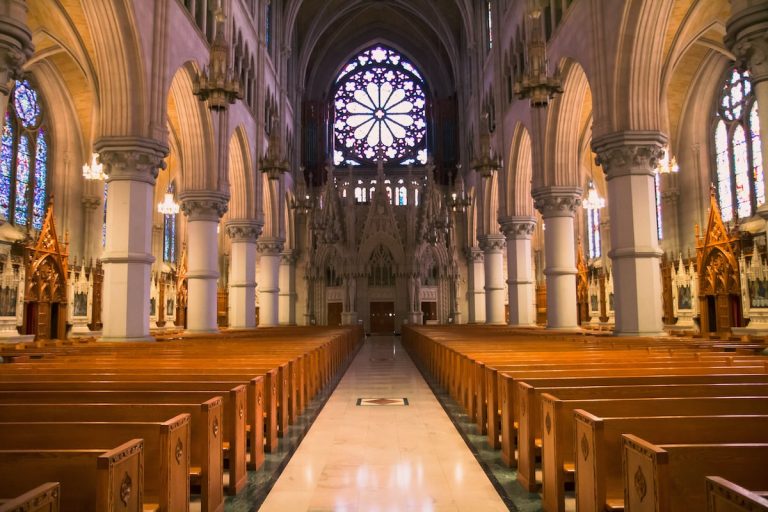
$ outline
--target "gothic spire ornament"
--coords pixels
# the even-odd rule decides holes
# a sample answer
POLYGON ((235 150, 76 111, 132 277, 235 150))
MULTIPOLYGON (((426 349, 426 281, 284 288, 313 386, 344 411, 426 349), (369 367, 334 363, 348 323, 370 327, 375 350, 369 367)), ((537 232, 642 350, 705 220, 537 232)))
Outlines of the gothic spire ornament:
POLYGON ((523 72, 514 85, 514 93, 520 99, 529 98, 532 107, 544 107, 556 94, 563 93, 562 84, 557 72, 552 77, 548 75, 548 63, 546 53, 546 44, 542 32, 541 7, 535 1, 533 6, 529 11, 527 17, 529 35, 525 47, 525 59, 523 72))

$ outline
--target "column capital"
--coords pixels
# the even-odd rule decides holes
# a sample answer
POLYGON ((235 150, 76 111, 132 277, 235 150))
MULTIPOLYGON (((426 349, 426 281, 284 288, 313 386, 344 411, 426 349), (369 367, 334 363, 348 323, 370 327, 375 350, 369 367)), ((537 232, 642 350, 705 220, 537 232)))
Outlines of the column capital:
POLYGON ((281 256, 281 264, 286 265, 294 265, 298 259, 299 253, 298 251, 293 249, 282 251, 281 256))
POLYGON ((84 196, 81 201, 82 206, 87 210, 94 210, 98 208, 101 204, 101 198, 97 196, 84 196))
POLYGON ((136 137, 104 137, 94 142, 94 151, 99 154, 99 160, 104 166, 104 171, 107 176, 107 182, 124 180, 144 182, 154 186, 159 170, 166 167, 164 159, 168 154, 168 147, 161 142, 151 139, 136 137))
POLYGON ((0 93, 8 95, 13 86, 12 81, 21 76, 23 66, 32 55, 34 51, 32 36, 27 23, 28 6, 24 0, 5 0, 0 7, 0 93))
POLYGON ((478 247, 464 247, 464 254, 466 258, 468 263, 479 262, 484 262, 484 254, 482 250, 478 247))
POLYGON ((501 229, 506 238, 507 242, 520 239, 530 239, 532 236, 536 226, 536 218, 528 216, 507 216, 499 218, 501 229))
POLYGON ((490 234, 479 237, 479 244, 484 253, 501 252, 506 246, 505 237, 501 234, 490 234))
POLYGON ((541 213, 544 218, 555 217, 574 217, 576 209, 581 205, 582 188, 578 187, 559 187, 553 186, 534 190, 532 193, 534 200, 534 207, 541 213))
POLYGON ((668 141, 667 136, 660 131, 627 131, 608 134, 594 138, 592 142, 592 149, 597 154, 596 163, 602 167, 606 175, 607 181, 620 176, 637 175, 653 175, 660 159, 664 156, 664 148, 668 141))
POLYGON ((189 221, 208 221, 217 222, 227 212, 229 198, 227 194, 213 191, 185 191, 179 194, 179 198, 181 202, 181 209, 187 217, 189 221))
POLYGON ((734 10, 726 25, 725 45, 734 53, 740 66, 748 68, 751 74, 751 79, 754 84, 768 80, 768 1, 761 1, 740 10, 734 10))
POLYGON ((227 222, 225 227, 227 234, 233 243, 242 242, 251 243, 255 243, 259 236, 261 235, 263 227, 263 223, 255 220, 247 219, 240 219, 238 220, 231 220, 227 222))
POLYGON ((279 238, 262 238, 257 243, 257 253, 273 256, 279 255, 283 252, 284 246, 284 240, 279 238))

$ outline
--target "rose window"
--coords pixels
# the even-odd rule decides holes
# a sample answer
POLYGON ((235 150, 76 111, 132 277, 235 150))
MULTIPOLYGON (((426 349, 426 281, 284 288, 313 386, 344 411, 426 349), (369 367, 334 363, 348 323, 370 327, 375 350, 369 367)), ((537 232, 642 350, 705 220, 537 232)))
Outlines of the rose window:
POLYGON ((393 50, 377 46, 361 53, 350 61, 343 69, 336 81, 334 132, 334 164, 339 165, 352 165, 371 164, 379 159, 404 165, 426 162, 426 99, 423 80, 414 66, 393 50))

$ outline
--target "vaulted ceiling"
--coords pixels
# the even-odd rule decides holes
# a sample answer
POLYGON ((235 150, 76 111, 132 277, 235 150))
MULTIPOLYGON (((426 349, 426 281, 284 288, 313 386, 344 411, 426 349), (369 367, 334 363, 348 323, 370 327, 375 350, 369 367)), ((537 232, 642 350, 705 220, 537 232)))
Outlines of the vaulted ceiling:
POLYGON ((290 31, 286 36, 298 61, 300 82, 305 87, 305 97, 319 99, 325 97, 336 75, 344 63, 358 51, 374 43, 385 43, 402 52, 418 66, 426 78, 431 90, 440 98, 454 93, 459 72, 460 52, 472 39, 472 24, 468 21, 472 14, 471 0, 288 0, 286 8, 286 25, 290 31))

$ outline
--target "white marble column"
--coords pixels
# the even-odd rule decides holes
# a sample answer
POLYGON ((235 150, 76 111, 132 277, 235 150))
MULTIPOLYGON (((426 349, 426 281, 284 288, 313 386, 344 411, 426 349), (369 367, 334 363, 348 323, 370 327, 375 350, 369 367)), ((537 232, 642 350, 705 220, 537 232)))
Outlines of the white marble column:
POLYGON ((256 268, 256 241, 261 232, 262 226, 254 220, 232 220, 226 223, 227 234, 231 241, 231 255, 229 285, 229 327, 237 329, 247 329, 256 327, 255 310, 256 268))
POLYGON ((107 209, 106 246, 102 256, 104 273, 102 317, 103 321, 103 341, 126 340, 130 341, 153 340, 149 335, 150 269, 154 259, 151 253, 151 234, 154 203, 153 189, 159 168, 164 165, 163 159, 168 149, 159 142, 149 139, 127 138, 104 138, 96 141, 95 146, 107 176, 107 209))
POLYGON ((468 268, 468 287, 467 291, 468 297, 468 323, 485 323, 486 319, 485 287, 484 258, 483 251, 477 247, 472 247, 465 250, 468 268))
MULTIPOLYGON (((759 114, 763 172, 768 172, 768 0, 731 0, 731 16, 726 24, 726 34, 724 41, 729 50, 733 52, 740 64, 746 67, 750 73, 750 77, 758 106, 759 114)), ((768 202, 757 211, 764 219, 768 219, 768 202)), ((764 180, 767 194, 768 192, 768 180, 764 180)))
POLYGON ((483 250, 484 258, 486 317, 486 324, 499 325, 505 324, 504 297, 503 254, 505 244, 504 235, 498 234, 486 235, 480 238, 480 246, 483 250))
POLYGON ((536 224, 536 217, 520 216, 511 216, 500 219, 502 230, 506 236, 509 307, 509 325, 516 326, 532 326, 536 324, 535 291, 535 280, 533 274, 531 240, 536 224))
POLYGON ((187 333, 211 333, 218 332, 217 317, 217 281, 219 277, 218 254, 218 235, 217 230, 220 218, 227 210, 228 197, 221 193, 209 191, 185 191, 179 196, 183 213, 187 216, 187 275, 188 291, 187 314, 187 333))
POLYGON ((296 297, 296 293, 295 264, 297 260, 297 253, 293 250, 287 250, 281 253, 279 272, 279 321, 280 325, 296 325, 295 301, 296 297))
POLYGON ((577 187, 556 187, 552 186, 534 190, 533 195, 536 209, 540 211, 544 220, 546 290, 547 294, 547 329, 578 329, 576 286, 576 267, 574 231, 574 217, 576 209, 581 203, 582 190, 577 187))
POLYGON ((660 335, 663 331, 662 283, 660 269, 661 252, 658 242, 655 195, 654 172, 667 141, 661 132, 620 132, 593 139, 592 146, 605 173, 608 187, 608 205, 611 224, 611 249, 608 254, 612 261, 612 272, 614 279, 614 307, 616 314, 615 334, 624 336, 641 335, 660 335))
POLYGON ((260 254, 259 269, 259 326, 267 327, 279 325, 279 278, 281 255, 284 245, 283 239, 261 239, 257 244, 257 250, 260 254))
POLYGON ((27 24, 28 13, 27 2, 23 0, 3 0, 0 4, 0 119, 4 119, 10 93, 14 86, 14 80, 20 77, 25 63, 33 53, 32 35, 27 24))

